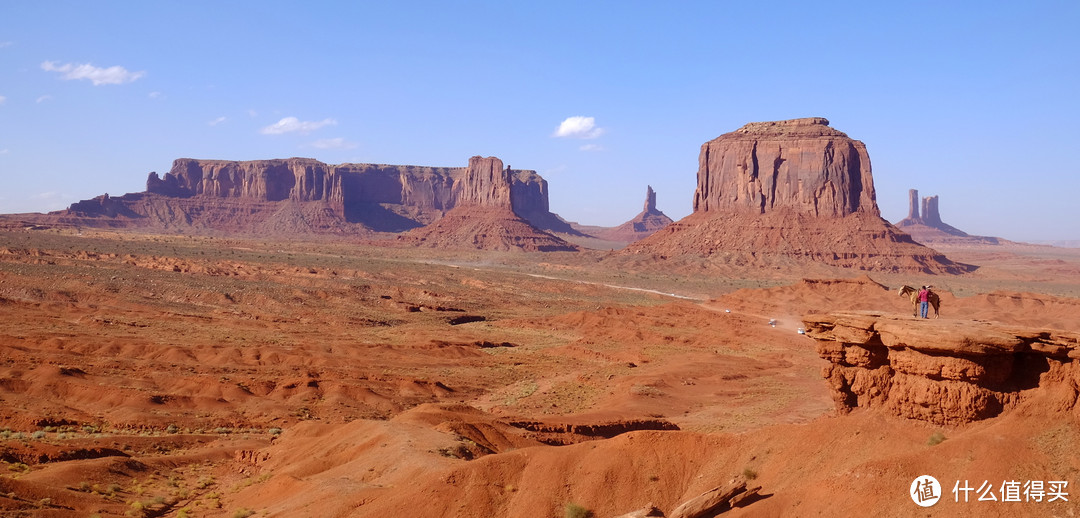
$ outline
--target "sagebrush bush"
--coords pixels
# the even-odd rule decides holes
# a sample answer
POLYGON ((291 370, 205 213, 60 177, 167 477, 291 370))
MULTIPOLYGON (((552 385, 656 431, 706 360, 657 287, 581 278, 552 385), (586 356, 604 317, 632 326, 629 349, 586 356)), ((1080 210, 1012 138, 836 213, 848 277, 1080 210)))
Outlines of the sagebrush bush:
POLYGON ((582 506, 572 502, 566 504, 564 511, 565 518, 594 518, 594 513, 582 506))

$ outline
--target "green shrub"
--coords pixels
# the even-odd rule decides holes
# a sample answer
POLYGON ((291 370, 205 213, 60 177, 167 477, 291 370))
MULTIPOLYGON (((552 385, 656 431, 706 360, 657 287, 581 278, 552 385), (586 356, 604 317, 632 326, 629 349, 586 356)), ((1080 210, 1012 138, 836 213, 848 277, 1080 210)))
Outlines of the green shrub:
POLYGON ((566 504, 564 511, 565 518, 594 518, 594 513, 582 506, 572 502, 566 504))

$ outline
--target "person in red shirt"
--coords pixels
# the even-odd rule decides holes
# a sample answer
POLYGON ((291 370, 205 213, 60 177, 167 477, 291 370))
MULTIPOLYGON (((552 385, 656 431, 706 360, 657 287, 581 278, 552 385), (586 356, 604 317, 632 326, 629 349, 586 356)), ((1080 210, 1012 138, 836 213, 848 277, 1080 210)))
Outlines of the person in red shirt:
POLYGON ((923 286, 918 293, 918 299, 920 303, 920 315, 923 319, 928 318, 928 309, 929 305, 930 291, 929 286, 923 286))

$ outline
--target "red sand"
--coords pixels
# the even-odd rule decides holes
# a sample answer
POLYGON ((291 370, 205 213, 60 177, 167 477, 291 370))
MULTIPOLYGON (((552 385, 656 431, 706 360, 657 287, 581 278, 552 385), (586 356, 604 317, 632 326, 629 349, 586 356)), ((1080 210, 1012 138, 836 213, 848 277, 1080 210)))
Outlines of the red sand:
POLYGON ((837 417, 811 340, 795 332, 803 313, 870 308, 904 315, 911 308, 894 290, 901 284, 935 283, 942 295, 942 316, 1059 329, 1080 329, 1080 255, 1054 250, 965 251, 953 259, 983 267, 964 276, 879 276, 852 279, 844 270, 815 281, 750 269, 731 279, 639 269, 610 274, 588 254, 529 256, 442 254, 328 243, 279 243, 135 235, 13 231, 0 234, 0 424, 9 430, 0 439, 0 514, 39 516, 236 516, 247 510, 271 516, 561 516, 568 502, 612 517, 652 503, 664 511, 741 475, 763 490, 730 516, 903 516, 923 514, 906 493, 917 475, 932 474, 948 487, 933 513, 954 516, 1067 515, 1070 503, 953 502, 951 490, 956 481, 1069 480, 1071 490, 1079 468, 1077 410, 1052 391, 1001 417, 948 429, 860 410, 837 417), (606 284, 709 297, 699 301, 610 287, 606 284), (733 289, 756 281, 766 287, 733 289), (929 445, 938 431, 946 440, 929 445))

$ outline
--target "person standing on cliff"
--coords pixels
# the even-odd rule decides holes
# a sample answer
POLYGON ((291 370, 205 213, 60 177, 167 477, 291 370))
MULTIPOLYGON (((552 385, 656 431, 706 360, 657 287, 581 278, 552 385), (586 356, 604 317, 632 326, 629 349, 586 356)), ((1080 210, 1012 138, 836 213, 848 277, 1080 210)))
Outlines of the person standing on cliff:
POLYGON ((928 314, 929 298, 930 293, 929 286, 923 286, 918 293, 918 298, 920 305, 920 316, 925 319, 928 318, 928 314))

